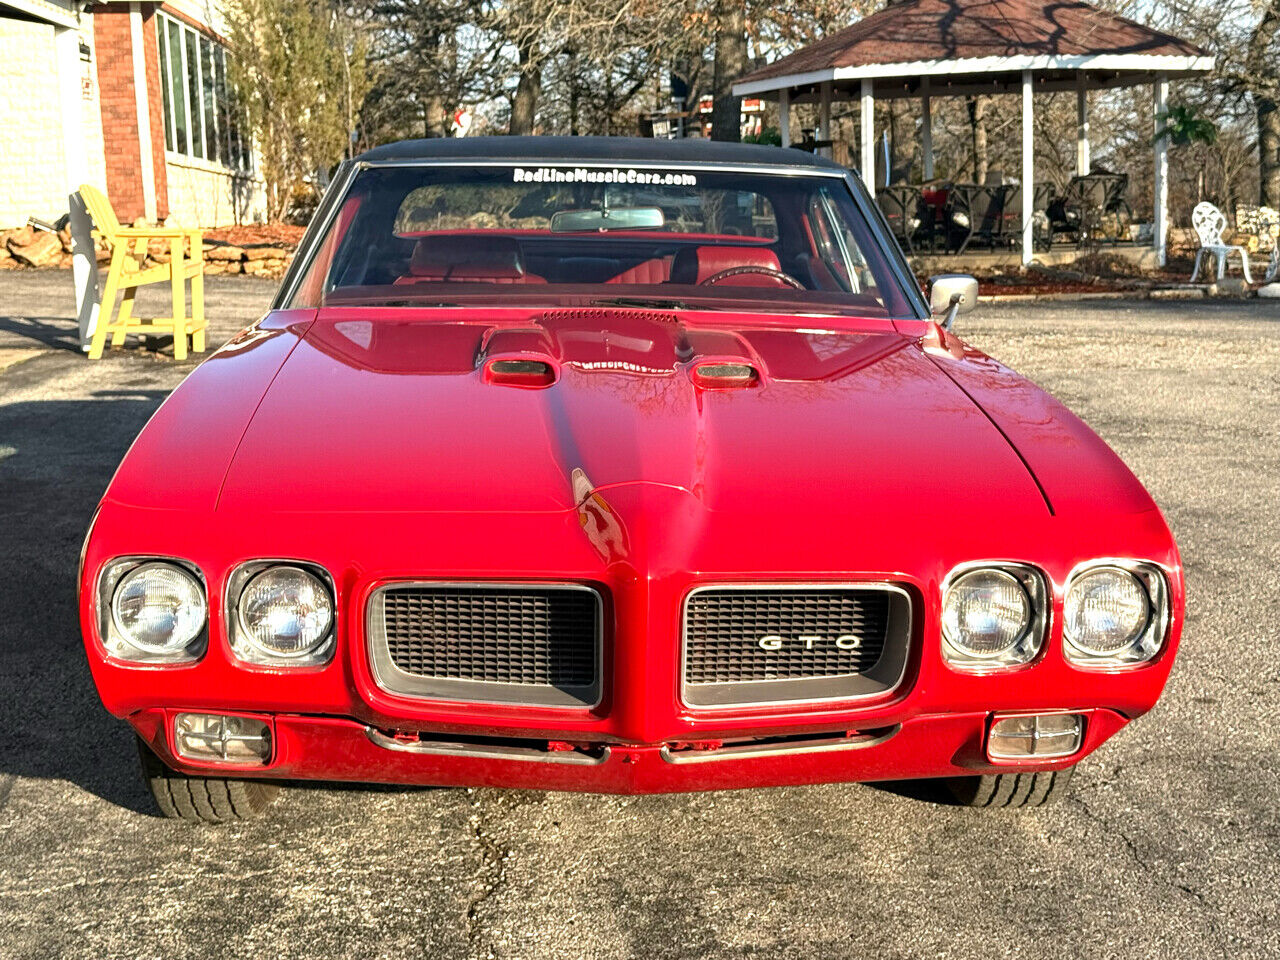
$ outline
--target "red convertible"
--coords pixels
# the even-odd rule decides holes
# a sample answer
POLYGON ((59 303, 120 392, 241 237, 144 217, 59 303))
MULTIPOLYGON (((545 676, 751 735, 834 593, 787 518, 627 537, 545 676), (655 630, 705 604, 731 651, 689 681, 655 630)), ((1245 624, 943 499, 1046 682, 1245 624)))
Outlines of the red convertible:
POLYGON ((376 148, 340 169, 268 314, 205 361, 165 402, 134 443, 101 502, 83 551, 79 609, 88 658, 104 706, 136 731, 145 776, 165 815, 212 822, 261 813, 284 781, 302 779, 639 793, 943 777, 959 802, 988 807, 1037 805, 1061 793, 1074 764, 1156 703, 1170 670, 1184 615, 1180 557, 1159 509, 1120 459, 1061 403, 951 333, 952 321, 977 299, 972 278, 940 276, 923 296, 869 196, 844 167, 797 151, 699 142, 504 138, 419 141, 376 148))

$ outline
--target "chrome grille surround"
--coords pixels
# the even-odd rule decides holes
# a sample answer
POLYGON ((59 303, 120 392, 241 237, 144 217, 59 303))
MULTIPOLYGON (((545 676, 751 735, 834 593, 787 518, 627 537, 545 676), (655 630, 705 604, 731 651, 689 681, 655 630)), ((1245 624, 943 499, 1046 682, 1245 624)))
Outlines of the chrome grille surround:
MULTIPOLYGON (((787 583, 714 583, 696 587, 685 596, 682 612, 681 643, 681 700, 690 707, 707 708, 850 700, 880 695, 899 686, 905 673, 912 631, 912 604, 910 596, 900 585, 878 582, 787 583), (726 651, 722 640, 719 651, 700 649, 710 642, 696 634, 705 627, 707 601, 722 600, 741 609, 752 593, 760 605, 789 600, 800 608, 800 613, 737 613, 742 633, 726 651), (825 593, 865 599, 882 611, 877 637, 863 637, 868 627, 876 634, 876 612, 870 608, 854 617, 847 608, 842 615, 814 606, 814 599, 825 593), (794 624, 806 622, 805 606, 809 608, 807 633, 822 636, 826 644, 810 660, 815 666, 806 672, 804 655, 815 651, 805 647, 794 624), (787 656, 771 658, 759 641, 776 633, 785 618, 793 632, 784 638, 787 656), (866 651, 850 650, 844 658, 832 654, 833 633, 862 637, 866 651), (878 638, 879 650, 872 651, 878 638)), ((719 625, 716 629, 723 635, 727 628, 719 625)))
POLYGON ((467 702, 591 708, 601 700, 604 605, 599 589, 574 583, 400 581, 383 585, 371 593, 366 612, 366 635, 370 666, 375 683, 385 691, 406 697, 467 702), (590 615, 590 629, 584 629, 582 617, 590 615))

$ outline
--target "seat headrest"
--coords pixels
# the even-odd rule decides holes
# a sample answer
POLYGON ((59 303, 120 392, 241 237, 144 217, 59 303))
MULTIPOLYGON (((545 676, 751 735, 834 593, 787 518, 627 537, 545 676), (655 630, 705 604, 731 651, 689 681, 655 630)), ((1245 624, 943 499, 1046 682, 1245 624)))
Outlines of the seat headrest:
POLYGON ((427 236, 419 240, 415 246, 410 265, 410 276, 425 279, 478 282, 522 279, 526 275, 519 245, 511 237, 479 236, 460 236, 455 234, 427 236))
POLYGON ((695 285, 727 269, 744 266, 754 266, 780 271, 780 262, 773 250, 762 246, 732 246, 707 245, 682 248, 675 256, 671 270, 671 283, 695 285))

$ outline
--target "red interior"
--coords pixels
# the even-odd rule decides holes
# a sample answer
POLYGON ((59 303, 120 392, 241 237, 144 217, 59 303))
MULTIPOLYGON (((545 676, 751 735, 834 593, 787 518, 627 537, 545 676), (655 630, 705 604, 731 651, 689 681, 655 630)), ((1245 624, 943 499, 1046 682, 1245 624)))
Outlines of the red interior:
MULTIPOLYGON (((782 270, 779 260, 775 252, 768 248, 743 246, 708 246, 684 248, 675 256, 671 270, 671 282, 693 285, 701 284, 724 271, 742 267, 755 267, 775 271, 782 270)), ((731 285, 752 286, 784 286, 782 282, 765 274, 742 274, 726 279, 731 285)))
MULTIPOLYGON (((396 279, 397 284, 440 282, 512 284, 526 283, 546 284, 546 278, 527 269, 522 246, 516 237, 488 234, 471 235, 450 233, 421 236, 415 244, 407 274, 396 279)), ((727 270, 752 267, 775 271, 782 270, 777 254, 767 246, 707 244, 685 247, 674 255, 650 258, 623 270, 603 280, 609 284, 701 284, 727 270)), ((724 278, 726 285, 778 287, 786 284, 764 273, 745 273, 724 278)))
POLYGON ((408 276, 397 279, 397 284, 429 282, 546 283, 544 278, 526 272, 519 244, 511 237, 438 235, 423 237, 414 246, 408 276))

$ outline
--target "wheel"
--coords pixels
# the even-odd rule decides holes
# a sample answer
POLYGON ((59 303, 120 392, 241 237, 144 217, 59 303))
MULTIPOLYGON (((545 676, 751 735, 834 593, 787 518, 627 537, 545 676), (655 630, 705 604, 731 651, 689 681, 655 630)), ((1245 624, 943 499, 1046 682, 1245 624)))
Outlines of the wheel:
POLYGON ((137 744, 143 777, 164 817, 204 823, 222 823, 253 819, 261 816, 279 794, 280 788, 275 782, 191 776, 172 770, 138 737, 137 744))
POLYGON ((1065 794, 1075 767, 1069 767, 1064 770, 948 778, 946 784, 951 794, 961 805, 982 808, 1007 808, 1038 807, 1057 800, 1065 794))

